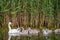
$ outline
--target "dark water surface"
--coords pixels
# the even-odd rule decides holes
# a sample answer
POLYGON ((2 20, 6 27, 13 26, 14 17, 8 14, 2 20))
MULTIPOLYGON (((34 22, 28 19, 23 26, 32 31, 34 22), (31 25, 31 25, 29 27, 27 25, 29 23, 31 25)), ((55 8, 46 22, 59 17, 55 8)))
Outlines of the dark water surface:
MULTIPOLYGON (((26 36, 12 36, 10 40, 60 40, 60 34, 57 34, 53 33, 46 37, 45 35, 44 37, 42 33, 38 33, 37 37, 36 35, 26 36)), ((8 40, 9 36, 8 35, 8 30, 7 29, 5 30, 1 30, 0 28, 0 40, 8 40)))

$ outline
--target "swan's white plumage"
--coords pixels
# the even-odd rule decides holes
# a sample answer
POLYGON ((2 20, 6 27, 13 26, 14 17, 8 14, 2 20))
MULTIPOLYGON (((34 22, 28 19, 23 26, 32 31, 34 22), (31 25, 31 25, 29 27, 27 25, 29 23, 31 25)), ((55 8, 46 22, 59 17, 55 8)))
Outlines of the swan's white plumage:
POLYGON ((8 32, 12 34, 13 32, 13 34, 21 32, 16 29, 12 29, 8 32))
POLYGON ((20 34, 20 32, 19 28, 15 29, 11 29, 10 25, 13 23, 9 22, 8 24, 8 28, 9 28, 8 34, 13 36, 17 35, 16 36, 20 34))
POLYGON ((9 30, 8 33, 9 37, 8 40, 12 39, 11 38, 11 36, 20 36, 21 32, 20 32, 19 28, 15 29, 11 29, 10 25, 13 23, 9 22, 8 25, 9 30))

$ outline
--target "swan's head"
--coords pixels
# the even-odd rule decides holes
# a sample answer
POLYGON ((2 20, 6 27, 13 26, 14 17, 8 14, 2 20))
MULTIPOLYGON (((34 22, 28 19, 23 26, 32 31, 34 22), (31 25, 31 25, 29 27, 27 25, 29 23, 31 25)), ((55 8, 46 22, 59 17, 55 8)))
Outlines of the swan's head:
POLYGON ((11 25, 13 23, 10 22, 7 24, 11 25))

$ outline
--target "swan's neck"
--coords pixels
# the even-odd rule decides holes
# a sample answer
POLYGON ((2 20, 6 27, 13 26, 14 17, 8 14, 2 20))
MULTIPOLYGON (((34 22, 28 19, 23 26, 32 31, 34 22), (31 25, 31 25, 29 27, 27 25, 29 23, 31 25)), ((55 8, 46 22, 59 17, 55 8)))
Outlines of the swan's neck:
POLYGON ((8 24, 8 27, 10 31, 11 29, 10 24, 8 24))

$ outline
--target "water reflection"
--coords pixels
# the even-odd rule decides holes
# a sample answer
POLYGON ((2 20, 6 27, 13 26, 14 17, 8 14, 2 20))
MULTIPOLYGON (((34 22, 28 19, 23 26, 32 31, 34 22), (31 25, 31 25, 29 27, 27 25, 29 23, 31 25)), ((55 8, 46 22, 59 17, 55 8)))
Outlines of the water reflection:
POLYGON ((15 39, 13 38, 11 37, 18 37, 14 40, 20 40, 20 39, 23 40, 27 40, 28 38, 28 40, 32 38, 32 39, 36 39, 37 38, 38 40, 38 35, 30 35, 32 34, 27 35, 17 34, 8 34, 9 38, 8 36, 8 40, 12 40, 13 39, 13 40, 15 39))
POLYGON ((53 33, 51 35, 47 36, 47 39, 46 39, 45 35, 44 37, 43 34, 40 32, 37 36, 35 35, 26 36, 25 34, 25 36, 21 35, 17 36, 16 35, 12 36, 13 35, 8 35, 7 32, 2 35, 4 36, 1 36, 0 40, 55 40, 60 40, 59 36, 60 38, 60 34, 57 35, 53 33))
POLYGON ((8 34, 9 38, 8 36, 8 40, 11 40, 11 37, 16 37, 17 35, 20 39, 20 35, 18 34, 8 34))

